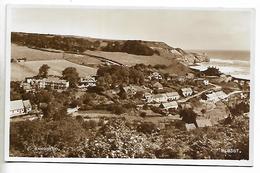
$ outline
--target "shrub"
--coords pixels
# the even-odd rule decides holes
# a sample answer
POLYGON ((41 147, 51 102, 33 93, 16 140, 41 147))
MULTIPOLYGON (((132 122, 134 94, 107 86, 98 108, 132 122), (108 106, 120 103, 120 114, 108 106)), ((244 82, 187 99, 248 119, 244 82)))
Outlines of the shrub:
POLYGON ((141 112, 140 115, 143 119, 144 118, 147 116, 147 113, 145 112, 141 112))
POLYGON ((155 124, 151 122, 145 122, 141 123, 137 128, 137 131, 140 132, 147 134, 151 134, 157 131, 157 128, 155 124))
POLYGON ((85 121, 83 124, 83 128, 87 130, 89 129, 93 129, 97 127, 97 125, 96 121, 92 120, 88 120, 90 121, 85 121))

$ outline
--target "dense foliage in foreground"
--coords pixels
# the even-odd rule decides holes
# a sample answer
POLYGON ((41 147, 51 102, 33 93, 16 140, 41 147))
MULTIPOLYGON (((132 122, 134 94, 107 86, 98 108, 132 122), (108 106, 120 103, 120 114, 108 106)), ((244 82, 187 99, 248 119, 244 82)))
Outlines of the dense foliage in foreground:
POLYGON ((34 121, 16 122, 11 122, 10 143, 10 152, 11 156, 30 157, 73 157, 96 158, 102 158, 106 157, 113 158, 160 158, 183 159, 233 159, 237 160, 244 159, 249 159, 249 130, 248 117, 240 116, 228 124, 221 124, 207 128, 200 128, 190 131, 184 131, 176 128, 173 124, 163 130, 158 130, 153 124, 141 123, 130 123, 125 120, 120 118, 107 120, 101 120, 97 123, 93 121, 84 121, 79 118, 74 119, 68 118, 62 120, 56 121, 38 120, 34 121))

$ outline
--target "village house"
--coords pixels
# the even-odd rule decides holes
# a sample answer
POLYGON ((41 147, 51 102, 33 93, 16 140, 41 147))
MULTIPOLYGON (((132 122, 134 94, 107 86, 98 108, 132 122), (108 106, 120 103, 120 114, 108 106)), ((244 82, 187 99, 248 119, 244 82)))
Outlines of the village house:
POLYGON ((161 80, 162 78, 161 74, 157 72, 154 72, 148 76, 148 79, 151 80, 161 80))
POLYGON ((196 76, 192 73, 186 73, 186 79, 194 79, 195 77, 196 76))
POLYGON ((153 95, 152 99, 154 100, 152 101, 159 103, 163 102, 167 102, 168 100, 166 94, 155 94, 157 95, 153 95))
POLYGON ((180 98, 180 94, 179 96, 178 92, 169 92, 167 93, 166 94, 168 102, 169 101, 178 100, 180 98))
POLYGON ((206 93, 204 97, 204 95, 201 96, 204 98, 208 101, 214 102, 215 103, 221 100, 227 100, 227 96, 228 98, 227 94, 222 91, 218 91, 216 92, 206 93))
POLYGON ((72 114, 78 111, 80 107, 76 106, 78 107, 71 108, 67 108, 67 114, 72 114))
POLYGON ((231 75, 221 74, 219 80, 220 78, 220 82, 224 82, 227 83, 231 81, 232 81, 233 77, 231 75))
POLYGON ((145 92, 144 94, 144 98, 147 103, 149 103, 153 101, 153 95, 149 92, 145 92))
POLYGON ((28 100, 13 100, 15 101, 11 101, 10 106, 10 116, 13 117, 22 115, 27 114, 31 111, 32 111, 32 107, 30 101, 28 100))
POLYGON ((185 82, 186 80, 184 76, 179 76, 177 79, 178 82, 185 82))
POLYGON ((31 85, 28 83, 22 82, 20 85, 20 86, 25 92, 29 92, 33 90, 31 85))
POLYGON ((197 84, 201 84, 207 86, 209 84, 209 80, 207 79, 202 78, 199 78, 195 79, 195 80, 197 84))
POLYGON ((132 85, 128 86, 122 87, 122 91, 124 92, 129 96, 134 96, 137 92, 136 88, 133 86, 132 85))
POLYGON ((39 88, 43 88, 50 87, 52 89, 60 90, 64 90, 68 88, 69 86, 69 81, 64 80, 59 78, 60 77, 50 76, 48 78, 38 79, 32 78, 34 77, 29 77, 25 79, 26 83, 27 83, 34 87, 39 88))
POLYGON ((178 107, 178 105, 176 101, 172 101, 172 102, 161 103, 160 106, 160 108, 163 108, 164 110, 175 109, 175 111, 178 107))
POLYGON ((162 90, 163 88, 162 84, 158 82, 157 82, 152 85, 153 89, 162 90))
POLYGON ((142 92, 144 97, 145 95, 143 94, 148 93, 150 93, 151 95, 152 91, 150 88, 149 88, 145 86, 129 85, 130 86, 126 86, 122 88, 123 93, 124 92, 129 96, 133 96, 138 92, 142 92))
POLYGON ((90 76, 88 76, 84 78, 80 78, 79 84, 78 87, 82 89, 87 89, 89 87, 95 87, 96 86, 96 82, 97 82, 95 78, 96 77, 90 76))
POLYGON ((68 88, 69 86, 69 81, 64 80, 57 77, 49 77, 44 80, 45 82, 45 87, 51 87, 53 89, 58 89, 63 90, 68 88))
POLYGON ((182 88, 181 91, 182 95, 185 97, 191 96, 193 93, 192 89, 190 88, 182 88))
POLYGON ((167 81, 171 81, 175 80, 178 76, 177 74, 169 74, 169 75, 166 79, 167 81))
POLYGON ((16 62, 26 62, 27 59, 24 57, 22 58, 18 58, 17 57, 16 62))
POLYGON ((244 93, 240 93, 240 98, 242 99, 246 99, 248 96, 248 94, 244 93))

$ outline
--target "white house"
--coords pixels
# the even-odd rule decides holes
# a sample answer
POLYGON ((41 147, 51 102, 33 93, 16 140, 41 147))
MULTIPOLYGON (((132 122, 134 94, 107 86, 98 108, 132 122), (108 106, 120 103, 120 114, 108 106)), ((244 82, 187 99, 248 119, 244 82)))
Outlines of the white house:
POLYGON ((196 83, 202 84, 206 86, 209 84, 209 80, 208 79, 200 78, 196 78, 198 79, 194 79, 198 82, 196 83))
POLYGON ((133 96, 137 93, 137 89, 133 86, 131 84, 130 86, 126 86, 122 88, 125 93, 129 96, 133 96))
POLYGON ((184 97, 191 96, 193 92, 191 88, 182 88, 181 90, 182 94, 184 97))
POLYGON ((71 114, 78 111, 79 107, 78 106, 74 108, 67 108, 67 114, 71 114))
POLYGON ((168 101, 178 100, 180 98, 180 94, 179 96, 178 92, 170 92, 166 93, 166 94, 168 101))
POLYGON ((15 101, 11 101, 10 106, 10 116, 13 117, 23 115, 29 113, 32 109, 32 107, 30 101, 28 100, 22 101, 24 100, 13 100, 15 101))
POLYGON ((144 94, 144 98, 147 103, 153 102, 152 101, 153 99, 153 95, 149 92, 145 92, 144 94))
POLYGON ((226 100, 228 96, 227 95, 227 94, 222 91, 216 91, 218 92, 214 92, 210 93, 204 95, 206 95, 206 100, 209 101, 216 103, 217 102, 220 100, 226 100))
POLYGON ((51 76, 47 77, 49 78, 37 79, 29 77, 25 79, 26 83, 31 84, 29 85, 34 86, 38 88, 42 88, 51 87, 53 89, 67 89, 69 86, 69 81, 64 80, 59 78, 60 77, 51 76))
POLYGON ((155 89, 162 90, 163 88, 162 84, 158 82, 157 82, 153 84, 153 88, 155 89))
POLYGON ((95 87, 96 86, 96 82, 97 82, 95 78, 96 77, 90 76, 88 76, 84 78, 80 78, 79 85, 78 87, 84 89, 88 88, 89 87, 95 87))
POLYGON ((176 101, 172 101, 172 102, 161 103, 160 107, 166 110, 173 109, 177 109, 178 107, 178 105, 176 101))
POLYGON ((206 87, 209 83, 209 80, 208 79, 204 79, 203 82, 203 83, 206 87))
POLYGON ((153 95, 153 101, 159 103, 163 102, 167 102, 168 100, 166 94, 155 94, 157 95, 153 95))
POLYGON ((24 99, 23 104, 25 111, 26 114, 32 111, 32 106, 29 100, 25 100, 24 99))
POLYGON ((148 76, 148 77, 151 81, 153 79, 157 80, 161 80, 162 78, 162 76, 157 72, 153 72, 153 73, 148 76))

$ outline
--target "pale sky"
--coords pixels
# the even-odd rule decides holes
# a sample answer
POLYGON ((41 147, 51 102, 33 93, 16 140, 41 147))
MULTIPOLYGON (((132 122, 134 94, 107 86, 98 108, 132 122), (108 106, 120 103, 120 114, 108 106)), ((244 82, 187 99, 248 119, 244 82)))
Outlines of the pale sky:
POLYGON ((92 37, 97 38, 120 39, 132 39, 158 41, 162 41, 173 47, 179 47, 184 49, 219 50, 249 50, 251 41, 252 11, 224 10, 213 11, 207 10, 182 10, 170 9, 158 10, 152 9, 148 10, 140 9, 131 10, 123 9, 119 10, 113 9, 95 9, 51 8, 18 8, 12 11, 11 24, 11 31, 22 32, 26 32, 73 35, 92 37))

